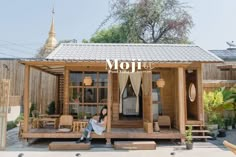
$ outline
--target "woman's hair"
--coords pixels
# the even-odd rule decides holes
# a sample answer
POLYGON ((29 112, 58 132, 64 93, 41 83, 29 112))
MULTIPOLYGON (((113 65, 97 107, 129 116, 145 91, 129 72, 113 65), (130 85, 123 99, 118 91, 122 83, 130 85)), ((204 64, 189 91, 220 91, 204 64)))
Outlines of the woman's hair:
POLYGON ((104 116, 103 114, 104 113, 102 113, 105 108, 107 111, 107 106, 105 106, 101 109, 99 117, 99 121, 97 122, 101 122, 101 120, 102 120, 107 116, 107 112, 104 116))

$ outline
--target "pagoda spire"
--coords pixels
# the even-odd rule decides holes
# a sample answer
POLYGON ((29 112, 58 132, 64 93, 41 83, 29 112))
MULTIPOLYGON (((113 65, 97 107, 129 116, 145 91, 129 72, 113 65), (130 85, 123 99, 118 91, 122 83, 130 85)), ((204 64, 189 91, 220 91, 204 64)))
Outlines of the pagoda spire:
POLYGON ((46 52, 47 51, 51 51, 56 47, 57 43, 55 30, 54 19, 54 15, 55 13, 54 8, 53 6, 52 13, 52 19, 50 28, 49 35, 44 46, 46 52))

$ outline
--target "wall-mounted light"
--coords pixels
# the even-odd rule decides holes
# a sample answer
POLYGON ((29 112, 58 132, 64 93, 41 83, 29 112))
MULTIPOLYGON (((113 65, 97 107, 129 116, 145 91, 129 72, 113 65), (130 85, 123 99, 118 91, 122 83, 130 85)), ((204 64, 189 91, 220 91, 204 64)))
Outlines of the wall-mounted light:
POLYGON ((187 72, 189 73, 193 73, 193 70, 192 69, 188 69, 187 72))
POLYGON ((86 76, 86 78, 85 76, 83 82, 85 86, 91 86, 92 84, 92 78, 90 76, 86 76))
POLYGON ((156 82, 157 87, 162 88, 165 86, 165 83, 164 79, 158 79, 156 82))

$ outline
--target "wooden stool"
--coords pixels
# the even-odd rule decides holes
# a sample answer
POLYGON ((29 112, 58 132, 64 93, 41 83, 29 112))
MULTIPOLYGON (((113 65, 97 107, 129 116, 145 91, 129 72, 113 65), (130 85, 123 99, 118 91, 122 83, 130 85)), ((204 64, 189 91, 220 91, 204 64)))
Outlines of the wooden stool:
POLYGON ((51 142, 49 145, 49 150, 86 150, 90 149, 91 144, 89 143, 82 143, 70 142, 64 141, 66 142, 51 142))

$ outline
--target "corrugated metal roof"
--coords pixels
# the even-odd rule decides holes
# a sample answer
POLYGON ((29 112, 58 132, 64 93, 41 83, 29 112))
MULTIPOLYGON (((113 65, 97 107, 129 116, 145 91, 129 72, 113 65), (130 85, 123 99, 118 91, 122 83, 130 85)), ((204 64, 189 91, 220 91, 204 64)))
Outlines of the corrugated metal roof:
POLYGON ((208 50, 219 57, 225 61, 236 61, 236 49, 228 49, 224 50, 208 50))
POLYGON ((117 59, 121 61, 130 61, 135 60, 155 62, 223 62, 220 58, 208 51, 204 50, 198 46, 194 45, 188 45, 166 44, 105 44, 83 43, 63 43, 58 47, 50 54, 45 59, 52 60, 67 60, 90 61, 104 61, 107 59, 117 59))

